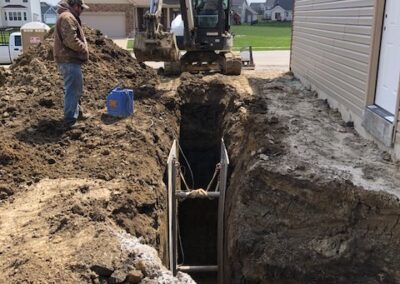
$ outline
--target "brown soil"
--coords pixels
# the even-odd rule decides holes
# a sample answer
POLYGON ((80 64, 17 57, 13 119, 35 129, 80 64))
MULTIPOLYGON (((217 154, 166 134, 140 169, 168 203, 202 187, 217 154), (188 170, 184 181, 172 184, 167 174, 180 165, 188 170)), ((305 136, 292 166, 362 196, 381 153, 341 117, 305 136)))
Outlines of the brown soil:
POLYGON ((231 133, 236 137, 241 137, 241 144, 228 143, 233 166, 228 193, 227 226, 226 279, 234 283, 400 283, 400 229, 399 225, 400 215, 399 190, 400 180, 399 167, 392 163, 387 153, 380 151, 374 144, 359 137, 349 123, 343 123, 338 112, 329 108, 326 102, 317 98, 315 93, 303 88, 300 83, 287 74, 268 80, 264 74, 248 76, 255 93, 243 106, 244 119, 231 133))
POLYGON ((24 55, 8 70, 0 69, 0 80, 5 83, 0 85, 0 129, 2 140, 0 144, 0 256, 0 283, 20 283, 26 281, 53 283, 104 282, 114 283, 113 271, 125 280, 128 272, 136 268, 143 272, 141 278, 156 279, 161 275, 160 263, 143 267, 136 265, 143 255, 135 256, 128 250, 121 251, 121 241, 114 235, 122 229, 157 249, 160 256, 164 257, 165 191, 163 180, 164 163, 177 128, 177 119, 174 102, 163 96, 163 92, 156 93, 155 86, 159 80, 154 70, 138 63, 131 57, 130 53, 119 48, 110 40, 90 29, 85 29, 90 49, 90 62, 84 66, 85 90, 82 103, 85 112, 91 116, 71 130, 64 131, 61 124, 63 95, 62 81, 53 61, 51 32, 44 44, 24 55), (105 115, 105 99, 108 91, 120 82, 126 87, 135 89, 135 115, 125 119, 115 119, 105 115))

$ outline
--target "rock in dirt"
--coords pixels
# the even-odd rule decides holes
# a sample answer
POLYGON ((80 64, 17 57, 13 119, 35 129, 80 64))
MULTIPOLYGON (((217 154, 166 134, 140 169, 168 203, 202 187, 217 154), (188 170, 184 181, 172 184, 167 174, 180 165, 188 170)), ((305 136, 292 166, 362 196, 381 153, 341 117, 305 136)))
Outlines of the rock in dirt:
POLYGON ((123 283, 127 277, 127 273, 122 270, 115 270, 110 277, 109 282, 111 284, 116 284, 123 283))
POLYGON ((6 185, 1 185, 0 183, 0 200, 2 200, 6 199, 10 196, 14 194, 14 191, 11 189, 6 185))
POLYGON ((129 284, 133 284, 140 283, 141 281, 144 277, 143 273, 139 270, 133 270, 128 273, 126 280, 129 284))
POLYGON ((111 266, 103 264, 96 264, 90 267, 90 269, 96 273, 98 275, 104 277, 109 277, 113 274, 114 270, 115 269, 111 266))

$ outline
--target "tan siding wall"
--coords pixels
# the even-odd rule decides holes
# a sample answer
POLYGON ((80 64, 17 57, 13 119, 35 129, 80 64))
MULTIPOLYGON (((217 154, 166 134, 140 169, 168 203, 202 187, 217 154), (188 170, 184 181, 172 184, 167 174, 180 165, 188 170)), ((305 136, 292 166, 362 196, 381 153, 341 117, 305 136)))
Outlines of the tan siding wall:
POLYGON ((295 0, 295 6, 291 68, 294 74, 305 81, 327 97, 332 99, 346 111, 345 119, 349 119, 361 121, 363 111, 365 107, 367 98, 369 68, 374 17, 374 0, 295 0))

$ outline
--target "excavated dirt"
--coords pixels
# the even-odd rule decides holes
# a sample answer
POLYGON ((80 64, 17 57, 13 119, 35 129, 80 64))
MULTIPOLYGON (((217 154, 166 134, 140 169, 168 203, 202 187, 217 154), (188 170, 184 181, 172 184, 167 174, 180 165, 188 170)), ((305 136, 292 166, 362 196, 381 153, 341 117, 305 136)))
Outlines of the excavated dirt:
MULTIPOLYGON (((193 166, 195 176, 194 187, 205 187, 218 160, 219 139, 224 138, 231 160, 229 171, 225 219, 225 283, 400 283, 400 239, 399 166, 392 162, 389 155, 356 134, 351 124, 342 121, 339 114, 288 74, 250 72, 236 77, 218 75, 206 76, 185 74, 175 79, 159 78, 153 70, 136 62, 127 51, 122 50, 96 31, 85 29, 90 47, 90 63, 84 66, 85 88, 82 105, 90 117, 71 130, 65 131, 61 128, 63 92, 61 79, 52 58, 52 38, 50 33, 45 43, 24 55, 7 70, 0 68, 0 270, 0 283, 194 283, 190 276, 180 273, 175 277, 162 266, 160 258, 166 261, 166 203, 165 174, 167 155, 174 139, 179 139, 193 166), (120 82, 125 87, 135 89, 135 114, 127 119, 117 119, 106 116, 105 99, 108 91, 120 82)), ((185 209, 188 214, 199 213, 194 219, 180 219, 185 248, 194 253, 187 256, 186 261, 215 264, 215 246, 202 247, 215 238, 214 227, 193 246, 185 240, 199 236, 200 229, 208 229, 204 220, 215 207, 202 207, 198 204, 185 209), (204 222, 191 229, 195 219, 204 222)), ((212 279, 199 277, 199 283, 213 283, 212 279)))
POLYGON ((228 149, 231 155, 232 173, 227 195, 226 228, 227 247, 226 252, 225 278, 228 283, 400 283, 400 201, 400 177, 399 166, 390 161, 390 156, 356 134, 351 124, 342 121, 338 112, 329 108, 326 102, 317 98, 316 94, 304 88, 288 74, 269 80, 261 74, 248 78, 254 91, 252 97, 242 107, 243 117, 233 130, 227 132, 228 149))
POLYGON ((1 134, 0 155, 0 283, 122 283, 153 282, 166 283, 176 282, 191 283, 191 279, 184 275, 178 275, 180 279, 176 279, 164 268, 154 252, 143 249, 141 243, 147 244, 157 249, 160 256, 165 259, 165 187, 163 181, 165 162, 170 146, 178 128, 175 102, 154 89, 159 80, 154 70, 136 62, 127 51, 122 50, 99 33, 87 28, 85 32, 88 39, 90 54, 90 63, 84 66, 85 90, 82 102, 85 112, 91 116, 71 130, 64 131, 61 124, 63 95, 62 82, 52 56, 52 37, 50 33, 45 43, 22 56, 7 70, 0 68, 0 130, 1 134), (105 114, 105 99, 108 91, 119 83, 135 90, 135 115, 125 119, 114 119, 105 114))

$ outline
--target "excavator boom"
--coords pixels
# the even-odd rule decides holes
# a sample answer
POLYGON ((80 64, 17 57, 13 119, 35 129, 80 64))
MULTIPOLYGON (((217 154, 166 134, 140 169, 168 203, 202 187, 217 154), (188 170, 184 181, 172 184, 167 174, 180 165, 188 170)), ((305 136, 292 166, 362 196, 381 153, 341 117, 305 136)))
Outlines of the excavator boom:
POLYGON ((139 32, 135 35, 134 49, 135 57, 139 62, 150 61, 162 61, 169 62, 178 61, 180 57, 180 53, 177 47, 176 39, 173 33, 164 31, 161 21, 161 15, 163 0, 151 0, 149 11, 145 14, 144 19, 146 27, 145 31, 139 32))

